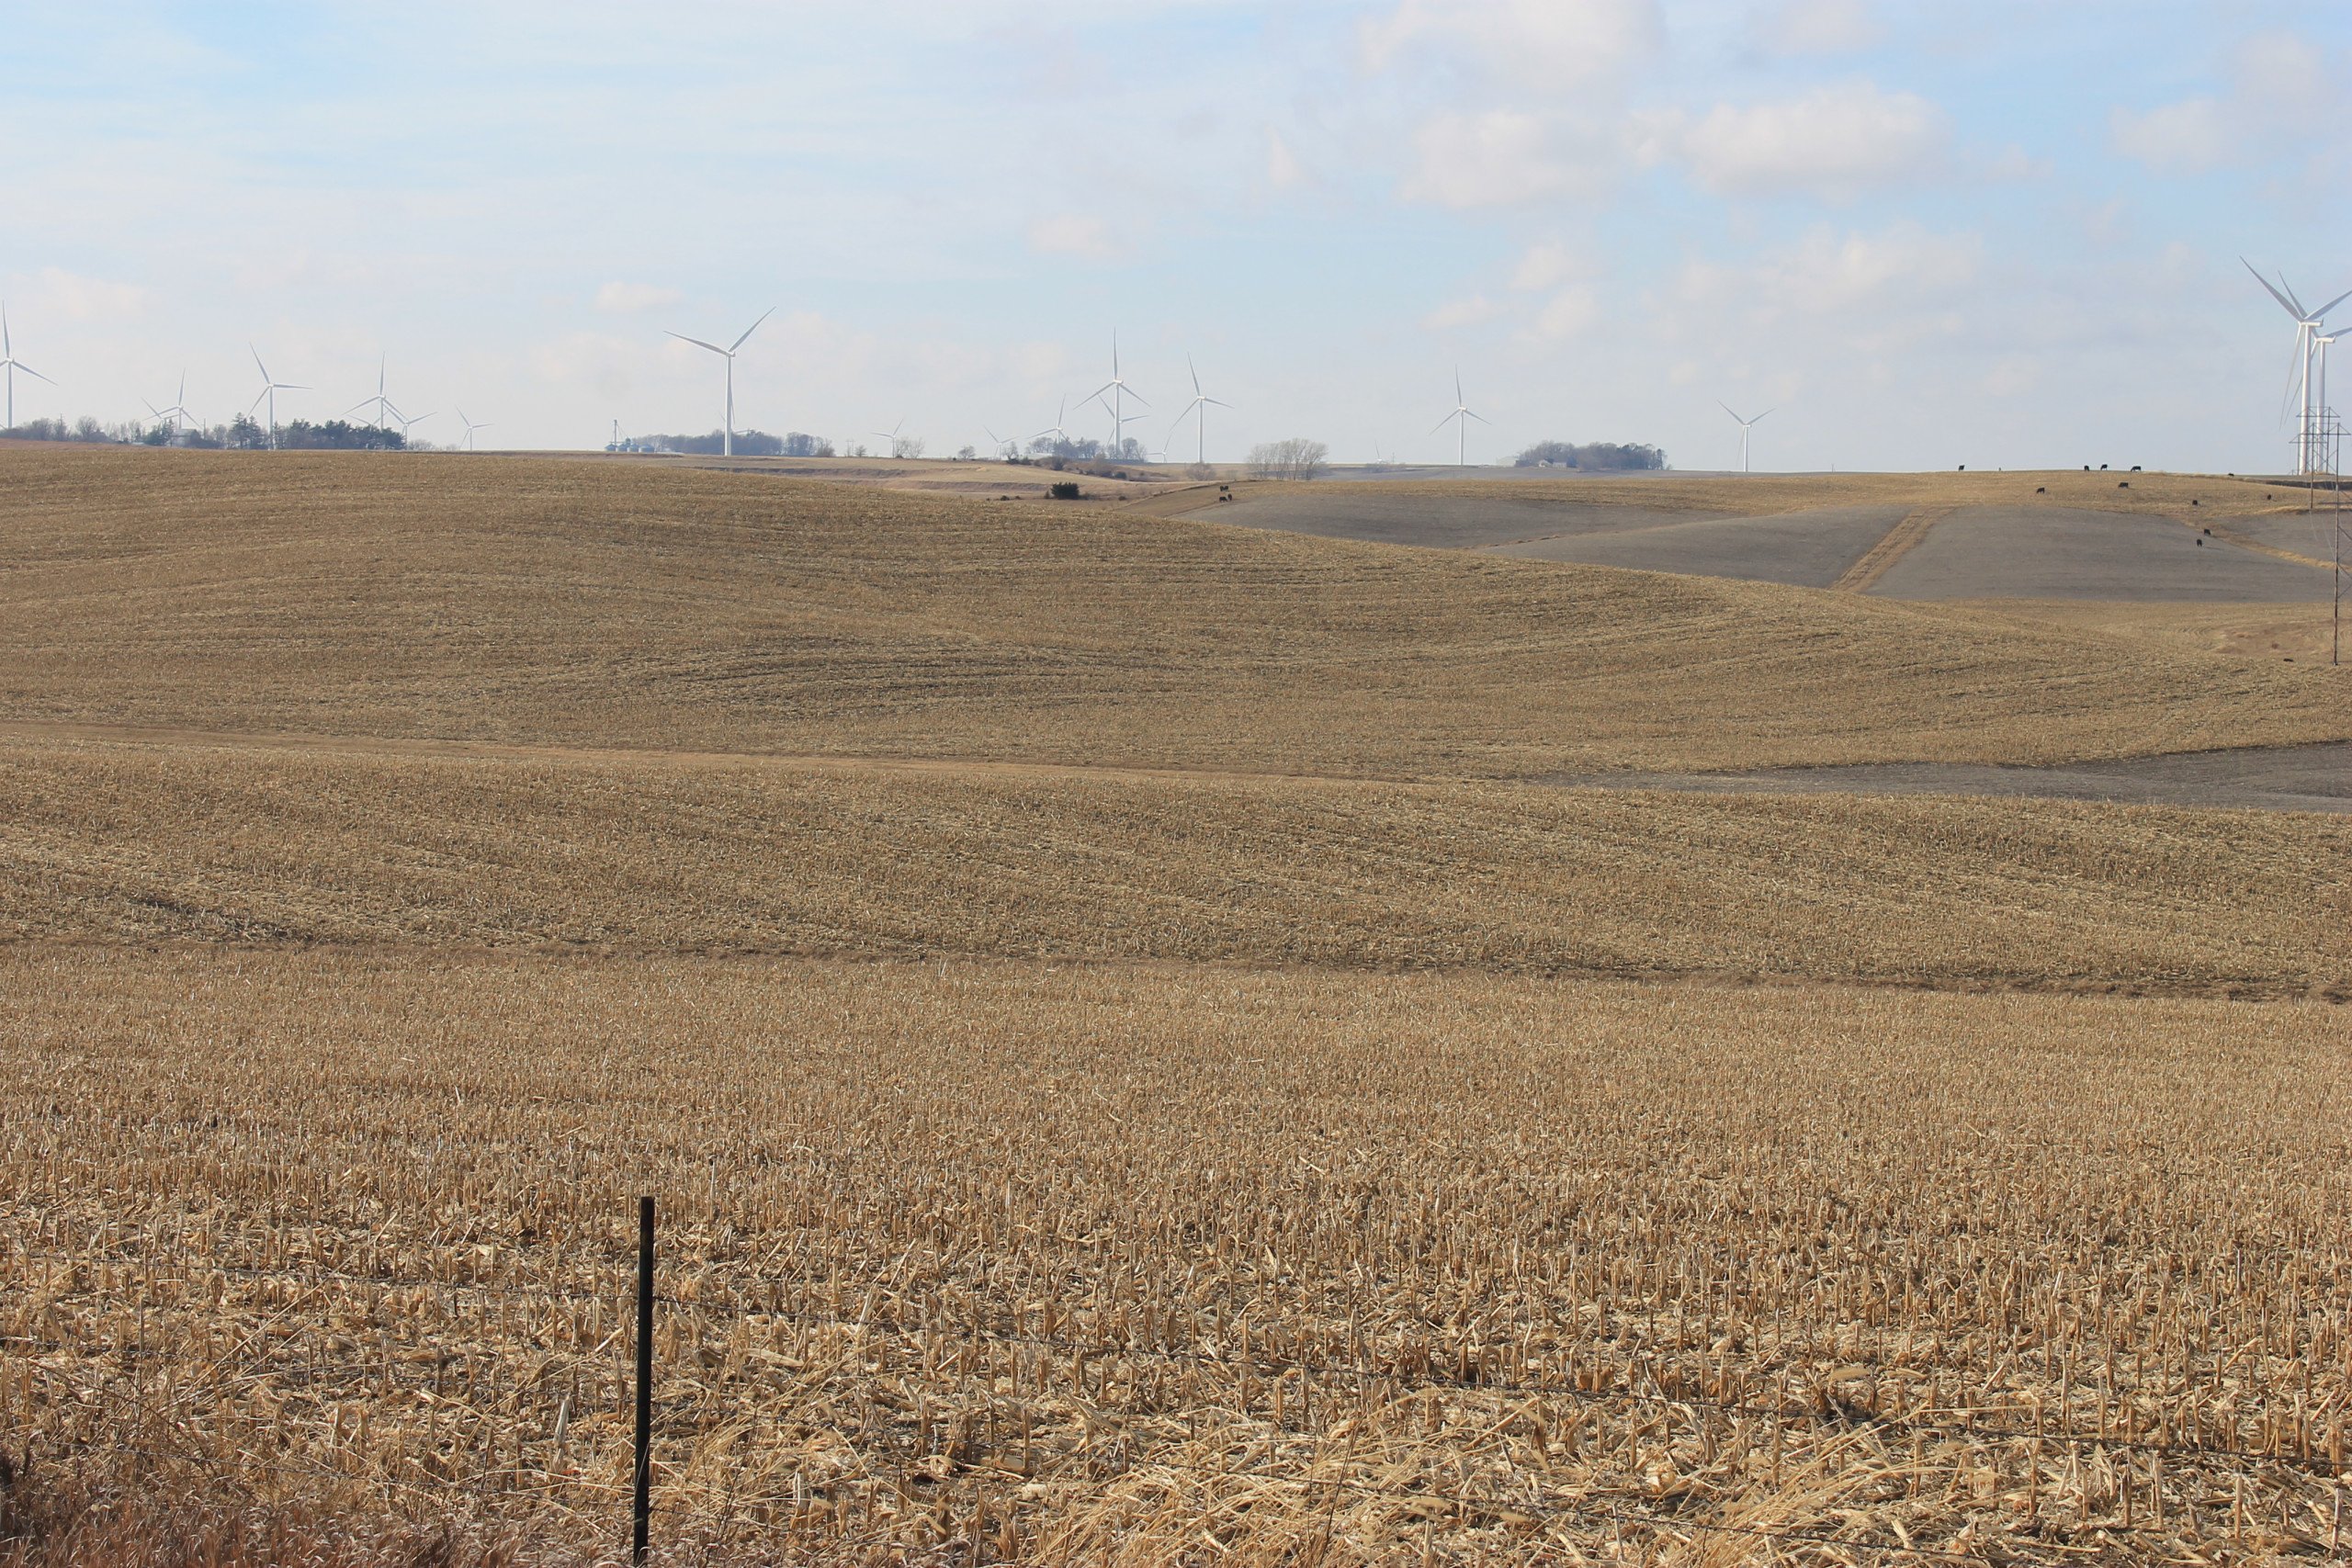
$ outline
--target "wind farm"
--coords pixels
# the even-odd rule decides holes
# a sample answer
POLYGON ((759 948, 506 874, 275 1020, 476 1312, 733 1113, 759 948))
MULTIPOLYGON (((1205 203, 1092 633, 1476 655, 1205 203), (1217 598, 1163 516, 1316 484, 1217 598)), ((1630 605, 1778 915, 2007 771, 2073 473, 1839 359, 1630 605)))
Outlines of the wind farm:
POLYGON ((2268 1568, 2352 1560, 2352 698, 2341 421, 2329 400, 2352 264, 2327 188, 2352 23, 2328 8, 2170 7, 2160 28, 2013 6, 1992 27, 1883 0, 1467 0, 732 7, 673 17, 526 6, 250 14, 200 0, 178 7, 22 7, 11 17, 9 244, 0 265, 0 1568, 2268 1568))

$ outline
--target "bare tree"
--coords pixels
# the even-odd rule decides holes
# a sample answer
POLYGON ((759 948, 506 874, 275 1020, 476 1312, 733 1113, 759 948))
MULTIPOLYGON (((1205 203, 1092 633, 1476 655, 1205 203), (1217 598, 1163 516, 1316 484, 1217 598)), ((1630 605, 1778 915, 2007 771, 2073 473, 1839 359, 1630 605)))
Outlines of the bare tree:
POLYGON ((1327 468, 1328 449, 1324 443, 1299 438, 1258 445, 1250 450, 1247 462, 1251 478, 1262 479, 1307 480, 1318 477, 1327 468))

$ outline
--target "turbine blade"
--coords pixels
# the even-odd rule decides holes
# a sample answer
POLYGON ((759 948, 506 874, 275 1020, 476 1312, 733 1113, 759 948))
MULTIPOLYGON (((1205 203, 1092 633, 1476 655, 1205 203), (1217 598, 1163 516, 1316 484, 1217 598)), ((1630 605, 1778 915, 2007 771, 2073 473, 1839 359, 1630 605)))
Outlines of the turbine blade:
POLYGON ((1736 422, 1744 425, 1749 423, 1737 414, 1727 403, 1724 403, 1719 399, 1718 406, 1736 422))
POLYGON ((1212 398, 1204 398, 1201 400, 1206 404, 1229 409, 1235 406, 1222 400, 1212 398))
POLYGON ((725 356, 729 355, 730 351, 723 349, 713 344, 672 332, 666 334, 725 356))
POLYGON ((1747 422, 1751 425, 1756 423, 1759 423, 1764 419, 1770 416, 1770 412, 1776 412, 1777 404, 1774 408, 1769 409, 1762 413, 1759 413, 1753 421, 1747 422))
POLYGON ((1187 359, 1188 372, 1191 377, 1197 396, 1201 393, 1202 389, 1197 375, 1197 371, 1188 353, 1187 359))
POLYGON ((150 410, 151 415, 159 420, 165 418, 165 411, 155 407, 153 403, 141 398, 142 404, 150 410))
POLYGON ((2288 312, 2301 320, 2303 314, 2283 293, 2242 256, 2242 263, 2271 296, 2288 312))
POLYGON ((765 320, 774 313, 775 307, 771 307, 739 337, 727 352, 730 354, 741 347, 765 320))
POLYGON ((1442 420, 1429 433, 1432 435, 1441 433, 1446 423, 1453 423, 1458 418, 1461 411, 1458 411, 1454 413, 1451 413, 1442 420))
POLYGON ((2309 319, 2315 322, 2323 320, 2330 312, 2347 299, 2352 299, 2352 290, 2348 290, 2325 305, 2310 312, 2309 319))
POLYGON ((379 401, 379 398, 372 397, 367 399, 363 399, 361 402, 345 411, 341 417, 347 418, 360 409, 379 401))
POLYGON ((258 355, 257 347, 249 343, 249 349, 252 353, 257 367, 263 375, 266 383, 271 379, 269 373, 258 355))
POLYGON ((11 360, 10 362, 15 368, 53 386, 57 384, 52 379, 23 363, 11 360))
POLYGON ((1492 422, 1478 414, 1465 408, 1463 412, 1467 417, 1479 423, 1487 424, 1491 427, 1492 422))

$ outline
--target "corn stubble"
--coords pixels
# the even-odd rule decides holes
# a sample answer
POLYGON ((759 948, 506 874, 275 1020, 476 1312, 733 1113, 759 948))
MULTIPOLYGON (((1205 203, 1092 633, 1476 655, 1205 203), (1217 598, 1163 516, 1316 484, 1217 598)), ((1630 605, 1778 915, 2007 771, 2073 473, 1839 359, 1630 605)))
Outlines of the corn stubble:
POLYGON ((1361 545, 1105 512, 1061 512, 743 475, 585 462, 400 455, 0 452, 0 716, 24 721, 747 752, 977 759, 1416 778, 1513 777, 1613 769, 1701 770, 1875 761, 2042 761, 2352 737, 2352 683, 2318 669, 2225 662, 1953 610, 1748 583, 1361 545))
POLYGON ((633 1196, 663 1203, 656 1537, 673 1555, 862 1562, 1863 1561, 1872 1548, 1983 1561, 2252 1561, 2326 1550, 2352 1371, 2344 1014, 2323 1005, 1970 996, 1114 967, 103 952, 51 948, 0 956, 13 1010, 0 1028, 6 1423, 133 1495, 175 1487, 281 1513, 455 1521, 526 1556, 609 1552, 622 1528, 633 1196))

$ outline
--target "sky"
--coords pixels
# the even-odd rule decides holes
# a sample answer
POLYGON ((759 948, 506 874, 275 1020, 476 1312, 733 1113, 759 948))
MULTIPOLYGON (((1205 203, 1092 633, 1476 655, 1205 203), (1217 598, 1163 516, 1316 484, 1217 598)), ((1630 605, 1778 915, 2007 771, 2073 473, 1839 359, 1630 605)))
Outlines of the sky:
POLYGON ((1107 437, 1110 414, 1081 400, 1120 367, 1147 405, 1128 433, 1184 460, 1196 451, 1188 357, 1212 397, 1205 456, 1228 462, 1266 439, 1321 439, 1338 459, 1450 460, 1455 375, 1472 409, 1469 457, 1499 462, 1538 439, 1655 443, 1682 469, 1735 465, 1739 430, 1719 403, 1753 416, 1759 469, 2127 467, 2277 472, 2292 460, 2283 405, 2296 329, 2239 263, 2243 254, 2315 303, 2351 286, 2352 6, 2196 0, 1259 0, 620 4, 620 0, 0 4, 0 281, 15 352, 57 384, 17 378, 17 416, 136 420, 178 395, 208 423, 251 406, 267 362, 284 419, 338 417, 386 382, 424 440, 456 442, 460 408, 501 447, 600 446, 612 434, 711 431, 724 412, 720 364, 667 332, 726 343, 773 307, 736 364, 737 426, 867 441, 900 423, 935 456, 1054 425, 1107 437))

